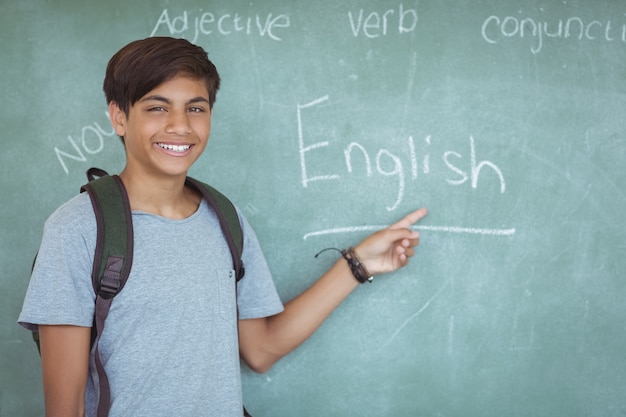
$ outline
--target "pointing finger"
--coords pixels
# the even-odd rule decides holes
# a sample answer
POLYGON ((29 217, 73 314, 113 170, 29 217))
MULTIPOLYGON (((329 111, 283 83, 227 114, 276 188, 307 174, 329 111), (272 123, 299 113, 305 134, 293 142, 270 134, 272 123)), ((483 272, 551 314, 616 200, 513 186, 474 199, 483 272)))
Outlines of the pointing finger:
POLYGON ((390 228, 393 229, 408 228, 415 223, 420 220, 427 215, 427 208, 421 208, 409 214, 397 222, 391 225, 390 228))

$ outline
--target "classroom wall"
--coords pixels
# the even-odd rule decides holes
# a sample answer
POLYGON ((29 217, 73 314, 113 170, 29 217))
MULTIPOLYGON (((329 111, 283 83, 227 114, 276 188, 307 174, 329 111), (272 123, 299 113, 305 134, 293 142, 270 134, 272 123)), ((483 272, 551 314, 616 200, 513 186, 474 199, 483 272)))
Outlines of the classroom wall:
POLYGON ((123 166, 123 149, 108 123, 101 85, 108 57, 128 42, 150 36, 182 36, 206 48, 222 75, 209 147, 191 174, 223 190, 242 209, 258 233, 282 298, 286 301, 310 285, 338 256, 334 252, 313 256, 326 247, 346 247, 418 207, 427 207, 430 215, 418 225, 423 243, 409 267, 359 288, 309 341, 263 376, 244 370, 244 400, 254 416, 626 416, 625 242, 626 172, 624 168, 626 144, 626 3, 619 1, 410 0, 321 2, 269 1, 42 1, 32 0, 0 3, 1 131, 0 280, 0 416, 40 416, 43 410, 38 355, 28 333, 16 324, 45 219, 54 209, 78 192, 87 168, 97 166, 117 173, 123 166))

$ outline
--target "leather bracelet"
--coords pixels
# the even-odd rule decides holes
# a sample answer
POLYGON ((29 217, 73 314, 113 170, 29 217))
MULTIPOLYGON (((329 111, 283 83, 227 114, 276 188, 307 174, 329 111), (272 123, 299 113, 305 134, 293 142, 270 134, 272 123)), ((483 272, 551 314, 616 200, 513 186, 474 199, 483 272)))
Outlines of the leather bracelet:
POLYGON ((347 250, 342 250, 341 253, 344 258, 347 262, 356 280, 361 283, 370 282, 370 284, 373 280, 373 277, 367 270, 363 264, 358 257, 353 247, 351 247, 347 250))
POLYGON ((347 262, 354 277, 359 283, 372 282, 373 280, 373 276, 369 274, 369 273, 363 264, 358 257, 353 247, 351 247, 346 250, 340 250, 336 248, 328 248, 324 249, 315 255, 316 258, 322 253, 328 250, 334 250, 340 252, 343 257, 347 262))

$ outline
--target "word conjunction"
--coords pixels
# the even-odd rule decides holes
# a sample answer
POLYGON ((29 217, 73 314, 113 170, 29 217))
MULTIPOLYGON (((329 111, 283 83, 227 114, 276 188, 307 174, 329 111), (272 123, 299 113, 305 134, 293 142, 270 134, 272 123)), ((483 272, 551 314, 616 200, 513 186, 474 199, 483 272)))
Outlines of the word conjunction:
POLYGON ((491 15, 484 20, 481 29, 482 38, 489 44, 498 44, 514 38, 522 39, 529 38, 534 42, 530 49, 533 54, 537 54, 542 50, 545 40, 549 39, 554 41, 559 40, 587 41, 608 43, 615 42, 626 43, 626 21, 616 24, 614 20, 585 20, 579 17, 571 17, 548 22, 529 17, 501 16, 491 15))

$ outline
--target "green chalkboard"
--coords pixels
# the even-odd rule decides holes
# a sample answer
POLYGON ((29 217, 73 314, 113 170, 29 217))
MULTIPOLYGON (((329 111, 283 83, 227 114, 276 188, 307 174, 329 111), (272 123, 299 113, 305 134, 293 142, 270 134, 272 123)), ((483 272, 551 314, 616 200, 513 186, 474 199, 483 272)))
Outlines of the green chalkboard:
POLYGON ((244 400, 255 416, 626 416, 626 116, 626 5, 612 0, 353 1, 340 2, 196 0, 136 2, 115 1, 2 1, 0 17, 1 90, 2 94, 0 170, 0 253, 3 270, 0 281, 0 416, 40 416, 43 410, 38 356, 28 333, 16 325, 33 255, 38 247, 45 217, 79 190, 86 169, 95 165, 116 173, 123 165, 123 149, 108 123, 101 85, 108 57, 129 41, 154 35, 185 37, 206 48, 224 78, 214 112, 211 142, 192 174, 226 192, 243 210, 258 233, 282 298, 288 300, 310 285, 336 258, 328 253, 315 260, 314 254, 327 246, 345 247, 421 205, 431 212, 421 224, 422 246, 410 267, 358 289, 309 341, 262 376, 244 369, 244 400))

